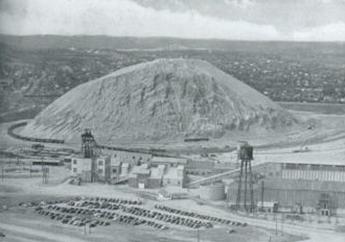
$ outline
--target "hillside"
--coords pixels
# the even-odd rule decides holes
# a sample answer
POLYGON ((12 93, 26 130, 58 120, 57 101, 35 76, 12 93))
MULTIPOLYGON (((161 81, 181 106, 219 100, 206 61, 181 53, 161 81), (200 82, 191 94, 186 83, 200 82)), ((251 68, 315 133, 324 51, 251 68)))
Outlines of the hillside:
POLYGON ((283 128, 290 126, 297 122, 293 116, 263 95, 205 61, 180 59, 161 59, 128 67, 103 77, 78 86, 59 98, 46 108, 22 131, 22 135, 60 138, 69 140, 79 136, 82 129, 87 128, 92 128, 98 140, 109 142, 120 139, 145 140, 171 139, 194 136, 220 137, 233 131, 254 132, 258 130, 269 130, 283 128))

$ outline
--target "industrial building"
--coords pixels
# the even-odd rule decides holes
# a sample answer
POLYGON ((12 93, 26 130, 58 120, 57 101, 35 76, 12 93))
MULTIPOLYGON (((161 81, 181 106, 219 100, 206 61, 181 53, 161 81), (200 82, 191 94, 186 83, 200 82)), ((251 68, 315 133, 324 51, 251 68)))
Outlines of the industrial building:
POLYGON ((184 186, 185 178, 185 167, 182 165, 178 165, 178 166, 173 168, 169 167, 167 168, 163 178, 163 185, 170 185, 182 187, 184 186))
POLYGON ((156 157, 152 157, 152 159, 150 163, 151 166, 154 166, 165 165, 169 167, 176 167, 180 165, 186 166, 189 161, 189 160, 185 158, 170 157, 166 157, 154 156, 156 157))
MULTIPOLYGON (((257 203, 265 204, 271 202, 277 202, 280 210, 312 213, 318 213, 322 215, 328 216, 336 214, 345 213, 345 165, 341 163, 333 163, 332 165, 320 162, 311 164, 303 163, 296 161, 288 161, 290 162, 270 163, 256 167, 255 174, 259 173, 262 179, 255 179, 253 186, 254 199, 257 203)), ((228 191, 228 197, 230 204, 236 203, 238 188, 237 182, 230 184, 228 191)))
POLYGON ((147 168, 149 167, 145 164, 146 165, 137 166, 133 167, 133 168, 130 174, 129 173, 128 185, 132 187, 139 188, 152 188, 149 184, 150 173, 151 173, 150 169, 147 168))
POLYGON ((268 163, 265 165, 258 168, 257 171, 264 175, 265 177, 270 178, 276 178, 298 180, 309 180, 320 181, 341 182, 345 182, 345 163, 335 163, 329 164, 320 162, 311 164, 304 163, 296 161, 290 161, 286 162, 268 163))
POLYGON ((157 167, 151 167, 150 168, 148 164, 144 164, 144 165, 133 167, 132 171, 130 172, 128 182, 129 186, 137 188, 148 188, 153 189, 168 185, 172 186, 183 187, 185 183, 185 171, 184 166, 180 165, 177 167, 171 167, 164 165, 160 165, 157 167))
POLYGON ((189 160, 186 166, 186 170, 187 174, 196 175, 200 175, 204 176, 213 174, 215 171, 215 165, 214 161, 203 161, 193 160, 189 160))
POLYGON ((95 173, 95 180, 104 182, 109 181, 110 177, 110 157, 108 156, 98 156, 95 160, 93 166, 95 167, 93 168, 96 172, 95 173))
POLYGON ((72 159, 71 168, 71 172, 72 176, 79 177, 84 181, 89 182, 93 181, 92 180, 92 166, 93 160, 90 158, 75 157, 73 158, 72 159))
POLYGON ((131 165, 131 166, 142 165, 140 164, 150 163, 152 156, 151 154, 135 152, 125 151, 112 151, 110 155, 111 155, 111 159, 121 163, 127 163, 131 165))
POLYGON ((129 164, 127 163, 122 163, 120 160, 113 156, 110 157, 109 177, 110 183, 117 182, 120 180, 121 176, 127 176, 129 167, 129 164), (123 174, 120 173, 122 172, 123 174), (122 166, 123 164, 123 168, 122 166))
POLYGON ((173 167, 184 166, 186 174, 196 175, 203 176, 214 174, 217 170, 223 170, 221 169, 216 169, 215 162, 210 160, 196 160, 179 157, 175 157, 153 156, 151 160, 150 165, 156 167, 160 165, 165 165, 168 167, 173 167))
POLYGON ((186 174, 203 175, 213 174, 215 165, 213 161, 197 161, 181 157, 154 156, 149 152, 140 152, 129 150, 121 150, 111 149, 111 151, 107 151, 106 156, 99 153, 98 146, 92 134, 90 129, 86 129, 81 136, 81 149, 82 157, 72 157, 72 175, 80 177, 84 181, 100 181, 115 184, 126 181, 133 187, 148 188, 155 188, 167 185, 171 185, 184 187, 186 174))
POLYGON ((294 209, 294 207, 299 206, 301 212, 315 212, 319 211, 321 215, 332 215, 337 213, 337 209, 341 210, 345 209, 345 188, 344 183, 340 182, 317 181, 305 180, 297 179, 299 180, 289 179, 264 179, 264 201, 276 201, 279 203, 279 207, 282 207, 294 209))
POLYGON ((100 182, 106 182, 112 184, 116 184, 120 182, 128 180, 128 184, 132 187, 143 188, 158 188, 167 185, 179 186, 182 187, 185 183, 185 165, 178 165, 172 162, 173 158, 169 158, 167 163, 165 157, 161 158, 157 156, 157 160, 164 161, 164 162, 154 163, 158 166, 151 166, 151 163, 145 163, 137 164, 136 162, 143 159, 138 158, 138 159, 129 158, 130 161, 135 161, 128 163, 122 161, 129 161, 122 157, 128 157, 130 156, 124 156, 122 152, 120 157, 118 154, 104 156, 97 156, 93 158, 76 157, 72 158, 71 167, 71 174, 75 177, 80 177, 82 181, 89 182, 97 181, 100 182))

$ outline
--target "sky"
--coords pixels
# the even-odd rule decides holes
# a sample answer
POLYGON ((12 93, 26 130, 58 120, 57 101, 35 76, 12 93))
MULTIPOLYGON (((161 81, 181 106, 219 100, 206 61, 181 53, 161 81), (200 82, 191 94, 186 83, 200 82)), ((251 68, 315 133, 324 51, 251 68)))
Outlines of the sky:
POLYGON ((269 40, 314 41, 345 41, 345 0, 0 0, 0 32, 4 34, 19 35, 51 34, 62 35, 99 35, 147 37, 156 36, 187 38, 210 38, 240 40, 269 40))

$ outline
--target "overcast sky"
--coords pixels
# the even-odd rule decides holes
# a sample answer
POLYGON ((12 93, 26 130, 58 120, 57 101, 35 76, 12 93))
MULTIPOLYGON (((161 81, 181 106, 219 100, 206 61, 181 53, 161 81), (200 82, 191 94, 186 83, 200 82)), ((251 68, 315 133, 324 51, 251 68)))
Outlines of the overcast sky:
POLYGON ((0 0, 0 33, 19 35, 46 34, 73 35, 83 34, 90 35, 137 36, 165 36, 187 38, 210 38, 256 40, 292 40, 315 41, 345 41, 345 0, 0 0))

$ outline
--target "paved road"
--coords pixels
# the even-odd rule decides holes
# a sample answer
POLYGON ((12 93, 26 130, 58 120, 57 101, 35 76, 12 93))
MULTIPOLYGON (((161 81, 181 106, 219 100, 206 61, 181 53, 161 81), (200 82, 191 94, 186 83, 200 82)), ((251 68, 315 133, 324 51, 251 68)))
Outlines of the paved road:
POLYGON ((43 238, 39 241, 44 241, 65 242, 85 242, 85 240, 83 240, 70 236, 59 233, 50 232, 18 225, 9 224, 2 222, 0 222, 0 228, 11 233, 8 234, 8 236, 6 232, 5 233, 8 239, 10 239, 13 241, 33 241, 30 237, 36 237, 43 238))

